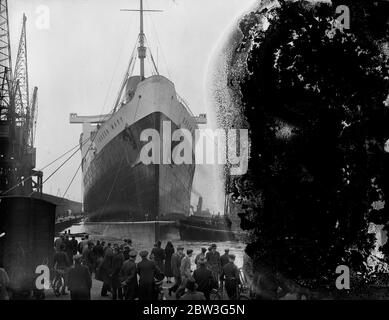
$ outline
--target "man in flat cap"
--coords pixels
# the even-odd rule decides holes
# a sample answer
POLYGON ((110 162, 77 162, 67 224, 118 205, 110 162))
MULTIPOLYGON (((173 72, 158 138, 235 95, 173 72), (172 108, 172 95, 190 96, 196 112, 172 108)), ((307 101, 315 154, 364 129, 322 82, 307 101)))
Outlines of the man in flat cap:
POLYGON ((126 260, 123 265, 120 272, 120 279, 123 287, 124 295, 124 300, 134 300, 137 296, 138 289, 137 272, 137 267, 135 262, 137 255, 137 251, 133 250, 129 252, 129 259, 126 260))
POLYGON ((68 285, 70 292, 71 300, 91 300, 90 293, 91 288, 92 284, 92 280, 88 267, 81 265, 82 255, 77 255, 73 257, 74 261, 74 266, 70 270, 68 276, 68 285))
POLYGON ((181 266, 181 262, 185 255, 184 252, 184 247, 180 245, 177 248, 177 252, 174 253, 171 258, 171 266, 173 274, 175 281, 175 285, 170 288, 169 289, 169 294, 170 296, 172 292, 176 292, 177 290, 180 286, 182 281, 181 276, 180 268, 181 266))
POLYGON ((216 283, 220 282, 219 281, 219 277, 221 272, 221 264, 220 255, 218 251, 216 250, 217 248, 216 244, 212 244, 211 247, 211 251, 208 251, 206 255, 206 259, 207 261, 208 267, 212 272, 215 282, 216 283))
POLYGON ((139 256, 143 259, 137 265, 137 273, 140 276, 139 281, 139 300, 153 300, 155 294, 154 277, 161 273, 161 272, 156 265, 155 262, 151 261, 147 258, 148 256, 148 251, 141 251, 139 256))
POLYGON ((235 264, 235 255, 231 254, 229 256, 229 263, 226 264, 223 268, 221 279, 225 282, 225 286, 227 293, 228 296, 230 300, 237 300, 238 288, 239 283, 240 285, 240 276, 238 267, 235 264))

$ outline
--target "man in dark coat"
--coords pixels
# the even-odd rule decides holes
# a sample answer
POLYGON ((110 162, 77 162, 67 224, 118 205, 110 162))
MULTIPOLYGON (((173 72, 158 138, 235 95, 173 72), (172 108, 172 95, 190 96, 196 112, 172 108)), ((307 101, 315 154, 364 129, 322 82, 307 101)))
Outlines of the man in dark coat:
POLYGON ((164 262, 166 257, 165 252, 165 250, 161 248, 161 241, 157 241, 154 248, 152 250, 151 255, 153 258, 157 266, 160 270, 164 270, 164 262))
POLYGON ((119 247, 115 247, 114 252, 114 256, 112 260, 112 288, 113 300, 117 300, 117 298, 122 301, 123 297, 121 283, 119 275, 124 262, 123 255, 119 247))
POLYGON ((154 284, 155 286, 154 277, 160 272, 158 268, 154 262, 147 259, 148 253, 147 251, 140 251, 140 255, 142 259, 137 265, 137 273, 140 276, 139 281, 139 288, 138 292, 139 300, 153 300, 154 296, 154 289, 155 291, 154 284))
POLYGON ((88 267, 90 273, 92 274, 93 270, 94 272, 95 264, 95 258, 93 250, 93 243, 88 243, 86 247, 83 251, 82 256, 83 264, 88 267))
POLYGON ((72 266, 73 263, 73 255, 74 257, 72 246, 71 239, 70 241, 69 236, 66 232, 63 242, 66 248, 65 250, 68 257, 68 260, 72 266))
POLYGON ((75 237, 76 236, 72 236, 72 239, 70 241, 70 248, 71 246, 73 256, 77 254, 78 246, 78 242, 75 237))
POLYGON ((206 257, 208 267, 212 272, 215 282, 218 283, 220 274, 221 272, 221 268, 220 255, 218 251, 216 251, 217 246, 215 245, 217 244, 212 244, 211 249, 211 251, 207 252, 206 257))
POLYGON ((71 263, 69 261, 68 257, 66 253, 66 248, 64 244, 61 244, 60 251, 55 253, 53 258, 54 268, 55 269, 59 269, 63 270, 68 268, 69 267, 71 263))
POLYGON ((97 241, 95 246, 93 248, 93 252, 95 256, 98 260, 98 258, 103 258, 104 256, 104 250, 102 244, 101 245, 100 241, 97 241))
POLYGON ((98 268, 101 264, 104 258, 104 249, 102 243, 98 240, 92 250, 93 251, 94 261, 95 262, 94 269, 96 272, 96 279, 97 277, 97 270, 98 268))
POLYGON ((104 249, 104 256, 108 253, 112 255, 113 255, 113 251, 111 243, 108 243, 106 247, 104 249))
POLYGON ((138 289, 137 272, 137 266, 135 262, 137 254, 138 253, 133 250, 129 252, 129 259, 125 261, 121 269, 120 274, 120 280, 122 284, 124 291, 124 296, 125 300, 134 300, 137 296, 138 289))
POLYGON ((165 275, 167 278, 167 283, 172 283, 171 281, 171 277, 173 277, 173 274, 171 264, 171 258, 174 253, 175 252, 174 247, 171 241, 168 241, 168 242, 165 248, 165 275))
POLYGON ((75 265, 70 269, 68 277, 68 285, 70 292, 71 296, 71 300, 90 300, 90 292, 92 284, 92 281, 90 273, 87 267, 81 264, 81 260, 82 256, 77 254, 74 258, 75 265))
POLYGON ((129 246, 127 245, 125 245, 123 249, 123 257, 124 261, 126 261, 130 259, 130 254, 131 250, 129 246))
POLYGON ((55 253, 53 258, 54 270, 55 270, 63 275, 64 281, 65 282, 62 288, 62 290, 61 294, 64 295, 66 294, 65 287, 69 286, 68 285, 68 276, 67 278, 68 272, 68 268, 70 267, 71 263, 66 252, 66 247, 64 243, 62 243, 60 247, 60 251, 55 253))
POLYGON ((229 256, 229 263, 225 265, 223 269, 221 278, 225 281, 225 286, 227 293, 228 296, 230 300, 237 300, 238 286, 240 283, 240 279, 239 270, 237 266, 235 264, 235 255, 231 254, 229 256))
POLYGON ((225 253, 220 257, 221 268, 223 268, 228 262, 229 264, 229 249, 225 249, 225 253))
MULTIPOLYGON (((229 249, 225 249, 225 253, 220 257, 221 271, 222 271, 224 266, 229 263, 229 249)), ((221 286, 223 281, 220 277, 221 284, 221 286)))
POLYGON ((215 287, 213 276, 211 271, 207 268, 206 264, 206 260, 203 258, 198 261, 198 268, 194 271, 193 276, 193 277, 195 281, 198 286, 197 290, 203 293, 206 299, 210 301, 210 294, 211 290, 215 287))
POLYGON ((98 275, 96 279, 97 279, 103 282, 102 290, 101 291, 101 295, 102 297, 107 296, 107 292, 111 290, 112 279, 112 275, 113 271, 112 266, 113 254, 111 250, 106 250, 104 258, 101 263, 98 269, 97 275, 98 275))
POLYGON ((184 247, 180 246, 177 247, 177 252, 172 255, 171 262, 171 266, 173 274, 175 281, 175 285, 170 288, 169 289, 169 295, 171 295, 171 292, 176 292, 179 287, 180 287, 182 279, 181 278, 181 273, 180 268, 181 266, 181 262, 185 255, 184 254, 184 247))

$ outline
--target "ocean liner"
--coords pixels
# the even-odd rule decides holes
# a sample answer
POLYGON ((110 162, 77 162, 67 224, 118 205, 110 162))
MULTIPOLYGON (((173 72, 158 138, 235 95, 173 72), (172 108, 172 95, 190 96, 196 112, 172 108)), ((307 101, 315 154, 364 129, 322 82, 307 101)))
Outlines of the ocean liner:
POLYGON ((80 145, 82 156, 82 169, 84 210, 90 222, 133 222, 169 220, 174 221, 189 214, 192 185, 196 164, 177 165, 173 164, 155 164, 145 165, 140 158, 141 150, 147 142, 142 142, 140 137, 143 130, 154 129, 163 137, 163 122, 170 121, 172 133, 177 129, 188 129, 193 135, 200 122, 205 120, 205 114, 195 118, 188 107, 176 92, 174 84, 164 76, 160 75, 150 51, 145 46, 146 42, 143 25, 143 13, 156 10, 143 10, 143 0, 140 0, 140 10, 122 10, 124 11, 140 11, 140 31, 136 45, 120 89, 113 111, 109 115, 86 116, 70 115, 70 123, 82 123, 83 129, 80 139, 80 145), (149 55, 154 70, 151 76, 145 78, 145 58, 149 55), (132 75, 137 55, 139 59, 140 75, 132 75))

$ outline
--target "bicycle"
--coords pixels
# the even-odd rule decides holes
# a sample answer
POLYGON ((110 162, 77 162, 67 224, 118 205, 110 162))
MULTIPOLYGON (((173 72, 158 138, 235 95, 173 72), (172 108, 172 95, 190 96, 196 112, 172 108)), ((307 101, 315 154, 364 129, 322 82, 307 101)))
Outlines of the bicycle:
POLYGON ((219 284, 218 288, 213 288, 210 293, 210 300, 222 300, 223 296, 224 288, 224 282, 221 281, 220 286, 219 284))
POLYGON ((164 292, 163 284, 163 280, 160 281, 156 280, 155 279, 155 284, 154 282, 155 288, 156 300, 160 301, 161 300, 166 300, 166 298, 164 292))
POLYGON ((54 277, 52 281, 52 286, 54 293, 56 297, 59 297, 64 290, 65 281, 64 277, 65 271, 60 269, 54 269, 54 277))
POLYGON ((209 296, 210 300, 221 300, 223 299, 223 295, 224 283, 220 277, 220 275, 219 274, 214 272, 211 270, 212 271, 213 281, 211 285, 213 288, 210 293, 209 296))
MULTIPOLYGON (((252 295, 252 291, 243 272, 242 268, 240 268, 239 271, 240 284, 237 287, 237 294, 238 300, 251 300, 252 295)), ((213 289, 210 294, 210 300, 222 300, 224 295, 224 283, 222 280, 221 283, 218 289, 213 289)))
MULTIPOLYGON (((248 286, 240 284, 239 284, 237 288, 237 294, 238 300, 251 300, 251 290, 248 286)), ((213 289, 210 294, 210 300, 223 300, 223 289, 221 288, 219 289, 213 289)))
POLYGON ((242 268, 239 269, 240 283, 238 287, 238 300, 251 300, 253 295, 251 286, 249 285, 246 277, 243 272, 242 268))
POLYGON ((249 288, 244 285, 239 285, 238 288, 238 300, 251 300, 251 292, 250 288, 249 288))
POLYGON ((221 295, 219 290, 217 289, 212 289, 211 293, 210 294, 210 300, 221 300, 221 295))

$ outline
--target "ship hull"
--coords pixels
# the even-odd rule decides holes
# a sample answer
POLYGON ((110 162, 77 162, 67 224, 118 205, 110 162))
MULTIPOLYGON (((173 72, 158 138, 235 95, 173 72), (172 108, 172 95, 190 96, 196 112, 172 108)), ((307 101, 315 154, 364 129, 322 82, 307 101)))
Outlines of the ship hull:
POLYGON ((140 135, 144 129, 154 129, 162 134, 163 121, 170 121, 173 130, 179 128, 170 118, 160 112, 154 112, 124 130, 109 142, 89 166, 89 183, 86 183, 86 189, 84 193, 84 206, 91 222, 129 222, 138 221, 169 220, 175 217, 189 214, 191 190, 194 173, 194 165, 183 165, 145 164, 138 158, 145 143, 140 141, 140 135))
POLYGON ((218 217, 214 218, 208 217, 191 216, 178 220, 178 227, 181 240, 186 241, 215 241, 213 242, 233 241, 244 242, 246 235, 242 230, 232 229, 232 224, 230 220, 225 218, 218 217))

